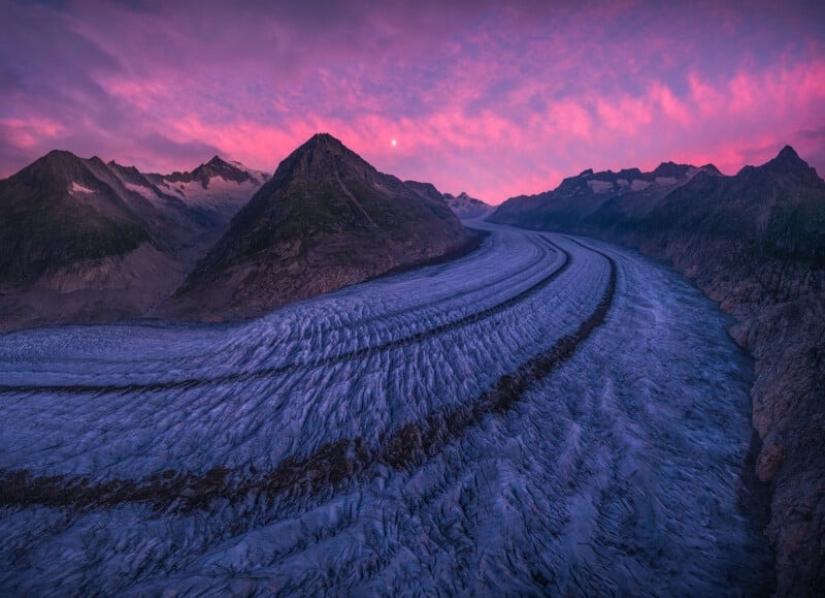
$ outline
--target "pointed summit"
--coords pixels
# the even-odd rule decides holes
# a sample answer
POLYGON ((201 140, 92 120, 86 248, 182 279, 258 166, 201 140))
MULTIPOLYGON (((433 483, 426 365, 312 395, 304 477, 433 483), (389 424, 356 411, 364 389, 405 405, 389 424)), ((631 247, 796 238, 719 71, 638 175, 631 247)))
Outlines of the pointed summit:
MULTIPOLYGON (((232 181, 239 184, 248 181, 252 181, 259 185, 262 182, 241 165, 228 162, 217 155, 216 155, 206 163, 199 166, 193 170, 189 178, 191 180, 199 180, 204 189, 208 188, 211 179, 219 177, 227 181, 232 181)), ((182 180, 186 180, 186 175, 179 177, 182 180)))
POLYGON ((317 149, 338 150, 344 150, 349 151, 340 140, 330 134, 325 132, 321 132, 314 135, 298 149, 305 148, 317 149))
POLYGON ((230 164, 217 155, 215 155, 204 165, 208 166, 219 167, 225 166, 229 166, 230 164))
POLYGON ((317 133, 291 153, 288 158, 282 162, 281 166, 291 163, 290 158, 295 157, 329 155, 347 155, 358 158, 357 154, 348 149, 342 142, 328 133, 317 133))
POLYGON ((777 160, 780 160, 786 162, 803 162, 795 150, 789 145, 785 145, 782 149, 777 156, 777 160))
POLYGON ((55 161, 70 160, 81 160, 78 156, 67 150, 62 150, 56 149, 50 151, 44 156, 35 162, 55 161))
POLYGON ((769 161, 761 167, 757 167, 757 170, 778 174, 793 174, 804 178, 808 178, 812 177, 817 178, 816 170, 808 165, 797 153, 790 145, 785 145, 775 158, 769 161))
POLYGON ((340 141, 328 133, 318 133, 313 136, 293 152, 281 163, 273 176, 273 180, 297 177, 302 178, 327 177, 343 170, 353 170, 359 172, 361 177, 372 176, 376 173, 375 169, 354 152, 349 149, 340 141))
POLYGON ((42 177, 43 176, 61 176, 65 175, 69 178, 73 173, 77 173, 86 169, 85 161, 71 152, 63 150, 53 150, 48 153, 20 171, 17 175, 42 177))

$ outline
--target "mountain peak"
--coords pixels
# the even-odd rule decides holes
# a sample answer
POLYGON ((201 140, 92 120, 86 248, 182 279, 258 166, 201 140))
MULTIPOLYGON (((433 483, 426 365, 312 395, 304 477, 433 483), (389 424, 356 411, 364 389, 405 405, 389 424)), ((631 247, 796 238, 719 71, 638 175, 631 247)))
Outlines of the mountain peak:
POLYGON ((214 155, 206 164, 206 165, 213 166, 217 166, 230 165, 227 162, 217 155, 214 155))
POLYGON ((309 142, 322 143, 330 143, 340 145, 342 145, 341 141, 336 138, 330 134, 326 132, 320 132, 315 134, 310 138, 309 142))
POLYGON ((328 133, 319 133, 314 135, 280 163, 273 178, 290 177, 296 176, 303 177, 316 177, 327 178, 334 175, 342 167, 360 172, 362 177, 366 177, 368 172, 373 172, 374 168, 340 141, 328 133))
POLYGON ((808 164, 804 161, 790 145, 785 145, 782 150, 778 153, 776 157, 767 163, 768 164, 785 167, 798 168, 802 167, 806 169, 810 168, 808 164))
POLYGON ((778 173, 796 173, 803 176, 808 176, 810 175, 817 176, 815 169, 808 165, 808 163, 801 159, 797 153, 790 145, 785 145, 775 158, 769 161, 759 168, 760 170, 778 173))
POLYGON ((71 152, 66 150, 52 150, 32 164, 55 165, 61 165, 82 163, 83 159, 71 152))
POLYGON ((712 163, 708 163, 698 168, 707 174, 718 176, 723 176, 722 172, 712 163))
POLYGON ((782 150, 778 154, 776 159, 786 162, 803 162, 795 150, 789 145, 785 145, 782 150))
POLYGON ((790 145, 785 145, 773 161, 788 167, 815 173, 815 169, 809 165, 806 161, 802 159, 790 145))
POLYGON ((81 158, 69 151, 63 150, 52 150, 31 164, 22 169, 18 174, 39 177, 46 175, 63 179, 80 176, 78 173, 86 170, 88 161, 81 158))
POLYGON ((684 177, 691 167, 690 165, 682 164, 678 164, 669 160, 668 162, 662 162, 657 168, 653 170, 651 174, 656 177, 672 177, 678 179, 684 177))
POLYGON ((338 139, 328 133, 322 132, 314 135, 296 151, 330 151, 333 153, 342 153, 350 150, 338 139))
POLYGON ((216 155, 206 163, 202 164, 192 171, 191 177, 200 180, 204 188, 207 188, 211 179, 216 177, 220 177, 227 181, 233 181, 237 183, 242 183, 248 180, 260 183, 245 167, 229 162, 216 155))
POLYGON ((79 157, 67 150, 54 149, 48 152, 43 158, 73 158, 77 159, 79 157))

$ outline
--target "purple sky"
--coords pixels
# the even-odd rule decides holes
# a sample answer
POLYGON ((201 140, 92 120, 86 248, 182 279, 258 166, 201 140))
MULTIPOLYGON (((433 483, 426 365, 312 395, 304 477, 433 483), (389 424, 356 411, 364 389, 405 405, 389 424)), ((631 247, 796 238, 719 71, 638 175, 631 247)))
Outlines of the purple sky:
POLYGON ((277 2, 238 0, 232 2, 133 0, 129 2, 0 0, 0 177, 9 175, 53 148, 67 149, 85 157, 96 155, 150 171, 188 170, 217 154, 269 171, 315 132, 328 131, 385 173, 434 183, 441 191, 462 191, 497 204, 513 194, 542 192, 585 169, 654 168, 660 161, 714 163, 727 173, 771 159, 787 142, 825 175, 825 2, 661 2, 489 2, 313 1, 277 2))

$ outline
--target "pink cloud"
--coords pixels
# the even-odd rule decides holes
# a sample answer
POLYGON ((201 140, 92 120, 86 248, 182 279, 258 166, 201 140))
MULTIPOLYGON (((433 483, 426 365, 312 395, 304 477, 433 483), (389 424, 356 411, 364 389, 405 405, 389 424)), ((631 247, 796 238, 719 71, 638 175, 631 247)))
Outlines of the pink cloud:
POLYGON ((821 156, 821 139, 810 132, 825 128, 825 35, 791 5, 779 15, 769 3, 755 3, 748 12, 731 5, 663 6, 652 2, 607 3, 580 8, 543 3, 510 5, 481 1, 470 10, 454 2, 392 5, 379 10, 368 3, 331 2, 325 11, 313 10, 312 3, 278 3, 265 11, 255 3, 150 3, 135 11, 117 3, 75 0, 62 9, 13 5, 0 29, 0 55, 15 58, 0 65, 0 175, 8 174, 54 147, 111 158, 152 170, 187 169, 219 152, 258 168, 273 170, 281 159, 318 130, 330 132, 383 170, 407 178, 431 181, 448 191, 464 190, 495 203, 515 194, 545 190, 585 168, 653 167, 663 160, 714 162, 730 172, 752 160, 793 142, 802 155, 821 156))
POLYGON ((52 120, 45 118, 17 119, 13 118, 11 119, 0 118, 0 130, 3 136, 9 144, 18 148, 23 149, 34 147, 44 138, 53 138, 59 135, 65 129, 61 124, 52 120))
POLYGON ((659 107, 665 117, 673 120, 684 126, 691 124, 692 118, 689 109, 685 102, 678 98, 668 86, 662 83, 657 82, 652 85, 648 95, 659 107))

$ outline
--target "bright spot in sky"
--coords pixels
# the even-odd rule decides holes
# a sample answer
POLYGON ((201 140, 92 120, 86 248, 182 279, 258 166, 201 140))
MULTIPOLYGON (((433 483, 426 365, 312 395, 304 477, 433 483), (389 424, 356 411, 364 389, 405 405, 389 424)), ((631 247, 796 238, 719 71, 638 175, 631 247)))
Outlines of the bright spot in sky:
POLYGON ((397 143, 396 139, 393 138, 391 141, 391 143, 392 147, 396 147, 397 143))

